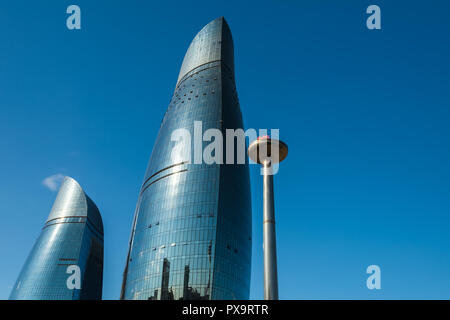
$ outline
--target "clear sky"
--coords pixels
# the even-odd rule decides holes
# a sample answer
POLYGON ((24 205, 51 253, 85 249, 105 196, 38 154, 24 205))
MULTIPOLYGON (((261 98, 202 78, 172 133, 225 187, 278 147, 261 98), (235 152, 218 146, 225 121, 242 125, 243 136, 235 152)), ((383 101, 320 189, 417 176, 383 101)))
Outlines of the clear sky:
MULTIPOLYGON (((326 1, 322 0, 222 1, 115 1, 59 0, 33 1, 0 1, 0 215, 0 299, 6 299, 49 213, 56 194, 42 183, 45 178, 59 174, 74 177, 100 208, 105 226, 104 299, 118 299, 134 211, 144 173, 160 123, 172 95, 184 54, 196 33, 213 18, 225 16, 234 36, 237 88, 246 128, 280 128, 280 138, 289 144, 289 155, 275 178, 280 299, 354 299, 450 298, 450 44, 449 1, 326 1), (82 14, 81 30, 71 31, 66 28, 66 7, 71 4, 80 5, 82 14), (373 3, 381 7, 381 30, 367 30, 365 9, 373 3), (371 263, 381 267, 381 290, 367 290, 366 269, 371 263)), ((257 167, 252 166, 253 240, 251 299, 262 299, 262 178, 257 167)))

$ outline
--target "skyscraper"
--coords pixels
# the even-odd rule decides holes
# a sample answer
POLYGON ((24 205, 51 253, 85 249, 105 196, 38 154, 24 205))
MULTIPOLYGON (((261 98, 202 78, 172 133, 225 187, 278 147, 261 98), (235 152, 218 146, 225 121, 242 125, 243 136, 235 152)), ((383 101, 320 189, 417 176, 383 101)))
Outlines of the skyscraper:
MULTIPOLYGON (((175 129, 184 128, 194 137, 194 121, 201 121, 203 131, 212 128, 218 129, 223 133, 225 146, 225 130, 243 128, 243 123, 235 85, 233 41, 230 30, 223 17, 212 21, 199 32, 191 43, 183 61, 174 93, 160 127, 139 195, 132 229, 130 246, 125 269, 121 295, 121 299, 249 299, 251 256, 251 203, 248 164, 196 164, 185 159, 174 159, 172 152, 176 143, 170 138, 175 129)), ((194 146, 189 144, 181 146, 194 154, 194 146)))
POLYGON ((10 296, 12 300, 67 300, 102 299, 103 254, 103 225, 100 213, 93 201, 86 195, 78 183, 70 177, 66 177, 62 184, 49 216, 18 278, 10 296))

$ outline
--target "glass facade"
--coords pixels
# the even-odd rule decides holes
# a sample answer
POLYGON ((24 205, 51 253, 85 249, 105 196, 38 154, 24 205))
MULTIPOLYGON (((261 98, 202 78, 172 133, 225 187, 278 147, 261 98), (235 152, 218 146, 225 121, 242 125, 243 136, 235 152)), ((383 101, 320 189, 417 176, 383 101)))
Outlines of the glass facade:
MULTIPOLYGON (((184 128, 194 137, 194 121, 201 121, 203 131, 212 128, 218 129, 223 133, 225 146, 225 130, 243 128, 243 123, 235 85, 233 42, 229 27, 222 17, 207 24, 194 38, 185 56, 173 96, 162 122, 151 156, 137 203, 121 294, 121 299, 162 299, 166 300, 217 299, 249 299, 251 256, 251 203, 248 164, 195 164, 184 159, 174 160, 171 154, 176 143, 170 140, 173 130, 184 128)), ((189 148, 194 156, 193 143, 182 147, 189 148)), ((211 142, 203 142, 203 149, 211 142)))
POLYGON ((89 300, 102 299, 103 254, 103 226, 100 214, 95 204, 84 192, 80 186, 74 179, 66 177, 63 182, 48 218, 15 284, 10 296, 11 300, 89 300), (80 288, 73 288, 72 284, 77 284, 74 279, 77 275, 76 271, 71 271, 69 267, 74 265, 79 267, 80 288), (68 279, 71 284, 68 287, 68 279))

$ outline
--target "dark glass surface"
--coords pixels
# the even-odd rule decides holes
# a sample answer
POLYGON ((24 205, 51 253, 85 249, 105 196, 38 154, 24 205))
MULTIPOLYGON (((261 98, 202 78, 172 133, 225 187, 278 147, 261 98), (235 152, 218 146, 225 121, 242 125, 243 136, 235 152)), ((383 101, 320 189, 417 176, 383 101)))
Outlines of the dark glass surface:
POLYGON ((70 178, 66 177, 62 185, 49 216, 15 284, 10 296, 10 300, 61 300, 102 299, 103 252, 103 226, 100 214, 94 203, 84 192, 77 182, 70 178), (71 274, 67 272, 67 268, 73 264, 80 268, 81 289, 68 289, 67 281, 71 274))
MULTIPOLYGON (((184 158, 172 159, 171 153, 175 143, 171 141, 171 133, 178 128, 188 129, 194 139, 194 121, 201 121, 203 129, 215 128, 222 131, 224 137, 226 128, 244 128, 234 80, 233 43, 230 30, 224 18, 218 18, 203 28, 192 42, 185 56, 175 91, 162 122, 152 153, 138 200, 132 232, 130 249, 125 270, 121 299, 249 299, 251 255, 251 204, 248 164, 202 164, 186 163, 184 158)), ((193 142, 191 148, 192 162, 194 157, 193 142)), ((204 148, 210 142, 203 142, 204 148)))

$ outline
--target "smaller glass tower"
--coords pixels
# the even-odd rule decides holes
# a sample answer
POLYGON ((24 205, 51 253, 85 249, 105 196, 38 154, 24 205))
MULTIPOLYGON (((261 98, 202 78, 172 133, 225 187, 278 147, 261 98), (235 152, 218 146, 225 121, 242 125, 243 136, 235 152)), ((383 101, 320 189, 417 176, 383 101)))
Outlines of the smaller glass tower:
POLYGON ((96 300, 102 298, 103 255, 103 225, 100 213, 93 201, 87 196, 79 184, 72 178, 66 177, 63 182, 48 218, 13 288, 10 298, 12 300, 96 300))

